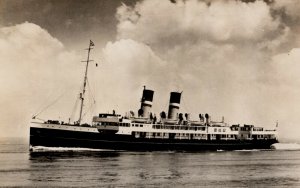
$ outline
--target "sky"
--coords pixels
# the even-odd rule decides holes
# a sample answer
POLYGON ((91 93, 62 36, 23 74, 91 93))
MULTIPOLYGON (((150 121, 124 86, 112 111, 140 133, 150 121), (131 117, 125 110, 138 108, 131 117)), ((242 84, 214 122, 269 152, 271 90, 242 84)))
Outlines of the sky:
POLYGON ((58 119, 64 121, 76 121, 78 116, 78 99, 83 80, 85 64, 81 61, 86 59, 89 40, 93 41, 95 45, 90 57, 94 60, 89 66, 88 90, 84 116, 86 122, 90 122, 93 115, 114 110, 123 115, 131 110, 137 112, 139 107, 143 86, 155 91, 152 111, 158 115, 161 111, 167 111, 170 91, 183 91, 180 112, 190 113, 192 118, 197 119, 199 113, 209 113, 213 120, 221 120, 223 115, 229 124, 252 124, 272 129, 279 123, 279 140, 300 142, 300 61, 300 4, 295 0, 267 0, 263 1, 221 0, 216 1, 204 0, 166 0, 124 1, 92 0, 87 1, 65 0, 0 0, 0 114, 0 137, 28 137, 31 119, 34 114, 41 119, 58 119))

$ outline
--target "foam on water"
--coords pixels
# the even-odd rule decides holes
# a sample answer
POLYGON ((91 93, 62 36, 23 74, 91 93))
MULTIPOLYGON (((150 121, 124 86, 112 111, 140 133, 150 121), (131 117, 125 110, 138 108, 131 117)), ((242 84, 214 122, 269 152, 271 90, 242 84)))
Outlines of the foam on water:
POLYGON ((300 150, 300 144, 296 143, 275 143, 277 144, 273 144, 271 147, 272 149, 281 150, 300 150))
POLYGON ((52 147, 36 146, 32 147, 31 145, 30 150, 33 152, 50 152, 48 151, 55 152, 60 152, 73 151, 77 152, 92 151, 113 151, 115 150, 100 149, 84 148, 68 147, 52 147))
POLYGON ((246 152, 250 152, 251 150, 251 152, 255 151, 259 151, 270 150, 268 149, 244 149, 240 150, 233 150, 236 151, 240 152, 241 151, 246 152))
MULTIPOLYGON (((60 152, 73 151, 77 152, 90 151, 114 151, 116 150, 102 149, 83 148, 69 147, 51 147, 37 146, 33 146, 35 147, 30 147, 30 151, 35 152, 50 152, 48 151, 55 152, 60 152)), ((275 143, 277 144, 273 144, 271 147, 272 150, 300 150, 300 144, 296 143, 275 143)), ((260 149, 252 149, 250 150, 234 150, 237 151, 263 151, 260 149)), ((216 150, 219 152, 225 151, 223 150, 216 150)), ((266 149, 263 149, 263 150, 267 150, 266 149)), ((271 149, 267 149, 268 150, 270 150, 271 149)))

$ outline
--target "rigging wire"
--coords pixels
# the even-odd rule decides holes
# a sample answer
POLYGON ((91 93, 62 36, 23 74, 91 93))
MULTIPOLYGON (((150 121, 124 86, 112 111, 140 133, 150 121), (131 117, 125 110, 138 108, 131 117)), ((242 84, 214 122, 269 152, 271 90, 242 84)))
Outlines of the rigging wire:
POLYGON ((90 92, 88 92, 93 101, 93 103, 96 103, 95 97, 94 97, 92 89, 90 86, 89 78, 88 80, 87 78, 88 91, 90 92))
POLYGON ((92 87, 91 89, 90 83, 88 78, 87 81, 87 82, 89 97, 90 98, 93 100, 89 100, 89 104, 90 102, 89 106, 83 115, 84 118, 89 112, 91 115, 92 116, 95 109, 94 107, 96 103, 95 96, 94 98, 92 87))
POLYGON ((51 103, 44 108, 34 115, 33 116, 32 118, 34 119, 43 112, 49 108, 56 103, 57 103, 58 100, 61 99, 62 96, 65 95, 66 91, 62 94, 51 103))
POLYGON ((54 94, 56 93, 52 92, 49 96, 48 94, 48 97, 45 98, 48 100, 44 100, 44 102, 39 106, 38 110, 35 110, 39 112, 43 110, 44 107, 50 103, 50 99, 53 99, 54 98, 54 94))
MULTIPOLYGON (((87 110, 85 110, 84 115, 83 113, 82 117, 85 117, 89 112, 91 115, 92 116, 95 109, 96 108, 92 108, 96 105, 95 95, 94 97, 93 90, 95 89, 92 89, 90 82, 88 78, 87 76, 87 92, 89 96, 88 97, 89 99, 93 99, 91 100, 89 100, 89 104, 87 110)), ((72 120, 73 122, 75 114, 75 113, 78 107, 78 103, 80 98, 77 98, 77 99, 74 106, 70 117, 70 121, 72 120)))
POLYGON ((74 121, 74 118, 75 112, 78 106, 79 98, 78 96, 77 98, 74 105, 73 109, 70 116, 70 121, 74 121))

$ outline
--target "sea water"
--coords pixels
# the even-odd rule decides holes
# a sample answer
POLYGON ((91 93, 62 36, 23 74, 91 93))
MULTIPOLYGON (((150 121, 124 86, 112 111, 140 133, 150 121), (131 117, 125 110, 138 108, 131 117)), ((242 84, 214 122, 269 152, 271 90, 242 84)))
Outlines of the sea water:
POLYGON ((251 150, 229 151, 219 151, 190 153, 188 152, 135 152, 100 150, 92 150, 84 148, 49 148, 37 147, 33 153, 29 153, 28 139, 0 139, 0 187, 6 187, 10 186, 15 187, 300 187, 300 146, 297 144, 275 144, 275 150, 251 150))

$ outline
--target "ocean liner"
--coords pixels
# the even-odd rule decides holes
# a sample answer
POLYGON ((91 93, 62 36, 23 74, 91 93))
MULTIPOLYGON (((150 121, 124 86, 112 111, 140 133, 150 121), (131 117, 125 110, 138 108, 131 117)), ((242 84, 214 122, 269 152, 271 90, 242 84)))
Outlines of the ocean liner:
POLYGON ((271 145, 278 142, 276 129, 272 130, 267 130, 262 127, 258 127, 251 125, 229 125, 224 122, 224 118, 218 122, 211 120, 210 114, 199 114, 198 120, 191 120, 189 113, 179 113, 182 92, 171 92, 169 102, 168 113, 162 111, 157 118, 151 111, 153 101, 154 91, 144 87, 142 94, 141 105, 136 115, 132 111, 123 116, 115 113, 101 113, 92 118, 92 124, 88 124, 82 123, 82 114, 86 89, 88 67, 90 60, 90 52, 95 43, 90 40, 83 85, 83 89, 80 95, 81 104, 79 118, 77 122, 71 123, 66 123, 56 120, 40 121, 34 116, 30 126, 30 145, 31 151, 35 146, 54 147, 62 147, 104 149, 139 151, 169 151, 173 150, 182 151, 224 150, 263 149, 270 149, 271 145))

